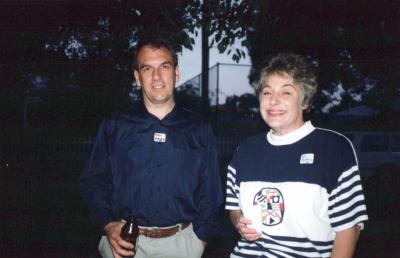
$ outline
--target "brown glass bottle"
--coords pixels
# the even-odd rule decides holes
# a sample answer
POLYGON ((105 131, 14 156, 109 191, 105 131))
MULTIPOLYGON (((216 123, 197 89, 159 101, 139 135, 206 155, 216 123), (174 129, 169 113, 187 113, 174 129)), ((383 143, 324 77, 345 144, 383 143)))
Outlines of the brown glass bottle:
POLYGON ((121 229, 121 233, 120 234, 121 238, 128 242, 132 243, 134 246, 134 250, 136 254, 136 246, 137 238, 139 234, 139 231, 138 224, 135 217, 134 216, 130 216, 129 220, 125 223, 121 229))

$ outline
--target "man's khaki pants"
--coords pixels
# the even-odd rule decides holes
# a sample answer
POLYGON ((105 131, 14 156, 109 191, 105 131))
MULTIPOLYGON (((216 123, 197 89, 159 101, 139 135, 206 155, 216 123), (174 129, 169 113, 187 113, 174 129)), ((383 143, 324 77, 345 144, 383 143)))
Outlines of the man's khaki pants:
MULTIPOLYGON (((151 238, 140 235, 137 242, 137 249, 134 258, 201 258, 204 250, 204 247, 202 243, 195 234, 193 230, 192 223, 188 227, 172 236, 163 238, 151 238)), ((103 258, 114 258, 108 241, 106 236, 103 236, 100 241, 99 246, 99 252, 103 258)))

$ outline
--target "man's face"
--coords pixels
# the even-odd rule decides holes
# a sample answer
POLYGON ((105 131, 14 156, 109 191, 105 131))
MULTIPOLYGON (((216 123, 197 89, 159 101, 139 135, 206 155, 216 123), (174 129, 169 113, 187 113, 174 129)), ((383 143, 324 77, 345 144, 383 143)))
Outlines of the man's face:
POLYGON ((144 102, 145 106, 152 105, 165 105, 174 104, 173 91, 175 86, 175 82, 179 79, 179 71, 178 67, 174 67, 171 53, 164 47, 157 49, 150 46, 143 46, 140 50, 137 56, 138 70, 134 70, 134 76, 137 83, 142 89, 144 102))

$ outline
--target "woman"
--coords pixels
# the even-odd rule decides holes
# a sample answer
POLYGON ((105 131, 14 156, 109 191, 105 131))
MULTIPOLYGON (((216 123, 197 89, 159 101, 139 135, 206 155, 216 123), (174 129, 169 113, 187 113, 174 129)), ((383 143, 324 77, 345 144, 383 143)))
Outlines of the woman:
POLYGON ((228 168, 226 207, 230 212, 231 221, 241 236, 230 257, 352 257, 360 231, 364 227, 363 222, 368 219, 358 168, 357 159, 351 142, 341 134, 330 130, 315 127, 309 122, 304 122, 303 113, 309 106, 317 87, 316 78, 310 66, 302 56, 291 54, 280 54, 271 60, 268 66, 262 70, 259 87, 260 110, 262 118, 271 129, 266 135, 262 134, 251 137, 239 146, 228 168))

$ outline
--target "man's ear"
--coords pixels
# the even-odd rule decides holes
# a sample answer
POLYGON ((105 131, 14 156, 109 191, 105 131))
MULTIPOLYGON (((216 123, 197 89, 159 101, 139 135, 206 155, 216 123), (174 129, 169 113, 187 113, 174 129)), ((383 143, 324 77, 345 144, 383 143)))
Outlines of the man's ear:
POLYGON ((137 70, 134 70, 133 74, 134 76, 134 78, 136 82, 137 86, 141 87, 139 86, 141 86, 140 83, 139 74, 137 70))
POLYGON ((180 77, 179 65, 178 67, 178 64, 175 68, 175 83, 179 81, 180 77))

